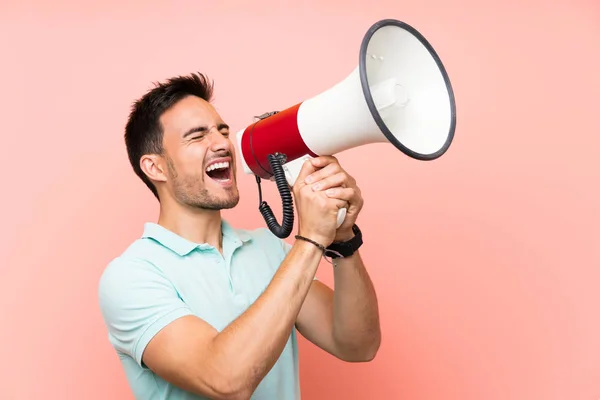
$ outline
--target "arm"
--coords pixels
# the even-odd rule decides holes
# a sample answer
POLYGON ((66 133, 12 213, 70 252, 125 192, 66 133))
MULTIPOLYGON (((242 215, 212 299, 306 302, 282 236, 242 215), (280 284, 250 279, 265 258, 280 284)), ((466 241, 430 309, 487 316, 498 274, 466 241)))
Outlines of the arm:
POLYGON ((99 287, 100 307, 113 344, 117 350, 134 358, 140 367, 149 369, 168 382, 188 392, 214 399, 248 399, 279 357, 289 338, 299 311, 312 282, 322 254, 321 250, 310 243, 299 241, 294 244, 266 289, 249 308, 220 332, 193 313, 180 297, 167 276, 146 260, 118 259, 112 262, 102 276, 99 287))
POLYGON ((378 304, 376 294, 366 269, 359 254, 355 253, 352 257, 341 260, 335 260, 334 274, 335 292, 320 281, 314 281, 298 316, 297 327, 300 333, 311 342, 333 355, 345 361, 354 362, 370 361, 374 358, 379 348, 381 337, 379 322, 378 304))
POLYGON ((144 363, 158 375, 175 385, 191 392, 217 399, 248 399, 259 383, 272 367, 281 353, 289 337, 298 313, 312 282, 321 254, 318 248, 306 242, 296 242, 264 293, 247 310, 220 333, 205 322, 194 316, 184 317, 168 325, 149 342, 143 357, 144 363))
MULTIPOLYGON (((169 280, 158 268, 140 259, 110 265, 100 282, 100 304, 112 341, 117 349, 133 357, 140 366, 150 369, 165 380, 189 392, 216 399, 248 399, 279 357, 287 341, 312 282, 322 254, 319 248, 305 241, 299 241, 294 244, 265 290, 252 306, 220 332, 196 316, 179 297, 169 280)), ((343 202, 303 188, 301 183, 294 188, 298 210, 304 215, 299 221, 301 234, 319 242, 328 244, 334 239, 337 210, 343 202)), ((311 172, 310 166, 304 166, 301 175, 311 172)))
POLYGON ((345 359, 349 361, 369 361, 374 358, 378 350, 381 338, 378 305, 375 290, 359 253, 357 251, 353 256, 345 259, 335 260, 334 275, 335 284, 334 301, 333 337, 338 348, 345 359))
MULTIPOLYGON (((379 348, 381 337, 377 297, 372 283, 358 250, 351 257, 334 259, 334 291, 322 283, 315 280, 298 316, 297 325, 299 332, 317 346, 343 360, 354 362, 369 361, 374 358, 379 348)), ((329 196, 347 201, 349 206, 346 219, 337 232, 336 241, 347 241, 353 236, 352 227, 362 207, 363 201, 355 181, 339 165, 334 157, 321 157, 313 160, 315 166, 321 168, 310 176, 310 184, 318 183, 317 191, 326 191, 329 196)))

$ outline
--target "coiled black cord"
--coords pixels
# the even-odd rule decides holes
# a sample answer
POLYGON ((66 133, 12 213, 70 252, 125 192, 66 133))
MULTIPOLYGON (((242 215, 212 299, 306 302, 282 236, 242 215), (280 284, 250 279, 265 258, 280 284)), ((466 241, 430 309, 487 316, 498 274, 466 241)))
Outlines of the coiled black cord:
POLYGON ((282 166, 283 160, 282 155, 276 154, 269 154, 268 159, 274 178, 276 184, 282 200, 282 209, 283 217, 281 226, 277 221, 272 210, 266 201, 262 201, 262 193, 260 183, 260 177, 256 176, 259 192, 259 210, 271 232, 280 238, 287 238, 290 234, 293 228, 294 222, 294 212, 292 195, 282 166))

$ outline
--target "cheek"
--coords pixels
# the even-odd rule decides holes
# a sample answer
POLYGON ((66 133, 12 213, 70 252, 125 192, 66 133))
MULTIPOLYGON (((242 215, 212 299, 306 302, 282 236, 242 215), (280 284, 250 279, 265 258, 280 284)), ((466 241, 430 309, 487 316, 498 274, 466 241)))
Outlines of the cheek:
POLYGON ((185 171, 186 175, 199 175, 204 173, 203 169, 205 154, 206 156, 206 149, 202 146, 197 145, 195 146, 189 146, 181 151, 180 154, 179 164, 182 171, 185 171))

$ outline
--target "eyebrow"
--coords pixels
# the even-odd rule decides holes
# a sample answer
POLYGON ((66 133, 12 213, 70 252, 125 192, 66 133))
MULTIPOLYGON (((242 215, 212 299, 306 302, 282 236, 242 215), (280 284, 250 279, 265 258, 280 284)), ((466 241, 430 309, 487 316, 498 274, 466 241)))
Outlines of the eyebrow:
MULTIPOLYGON (((183 138, 185 138, 195 133, 201 132, 205 132, 209 129, 208 128, 206 125, 198 126, 192 128, 188 130, 183 134, 183 138)), ((226 123, 222 123, 217 125, 217 129, 220 131, 224 129, 230 130, 228 129, 230 129, 229 125, 225 124, 226 123)))

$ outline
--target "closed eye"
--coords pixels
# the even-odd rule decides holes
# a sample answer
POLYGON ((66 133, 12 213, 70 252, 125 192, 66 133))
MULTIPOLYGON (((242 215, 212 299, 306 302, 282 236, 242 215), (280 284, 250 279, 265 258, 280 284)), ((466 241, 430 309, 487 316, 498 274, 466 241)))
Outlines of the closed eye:
MULTIPOLYGON (((203 138, 208 130, 208 126, 198 126, 188 130, 188 131, 184 133, 183 138, 187 138, 191 136, 191 140, 195 140, 203 138), (199 133, 199 135, 193 135, 199 133)), ((217 128, 223 136, 228 137, 229 135, 229 126, 224 123, 217 125, 217 128)))
POLYGON ((218 129, 223 136, 228 137, 230 132, 229 131, 230 127, 226 124, 223 123, 218 125, 218 129))

